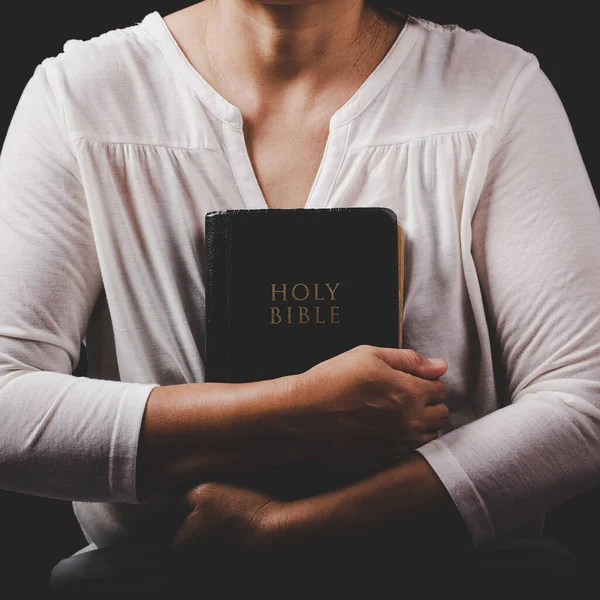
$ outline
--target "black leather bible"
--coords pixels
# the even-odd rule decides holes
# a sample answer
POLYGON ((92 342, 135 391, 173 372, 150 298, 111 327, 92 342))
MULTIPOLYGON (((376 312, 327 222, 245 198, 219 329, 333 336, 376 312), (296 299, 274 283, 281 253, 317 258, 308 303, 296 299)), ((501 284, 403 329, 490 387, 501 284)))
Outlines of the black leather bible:
MULTIPOLYGON (((404 233, 393 210, 379 207, 322 209, 252 209, 207 212, 205 224, 207 260, 206 298, 205 381, 236 383, 264 380, 303 372, 320 362, 362 344, 401 348, 402 336, 404 254, 404 233)), ((319 466, 301 465, 291 469, 274 469, 237 482, 255 487, 284 500, 312 495, 341 485, 358 475, 351 468, 346 474, 319 466)))
POLYGON ((320 362, 361 344, 401 348, 404 233, 393 209, 376 207, 322 209, 257 209, 214 211, 205 215, 207 263, 206 295, 205 381, 210 382, 245 382, 269 379, 302 372, 320 362))

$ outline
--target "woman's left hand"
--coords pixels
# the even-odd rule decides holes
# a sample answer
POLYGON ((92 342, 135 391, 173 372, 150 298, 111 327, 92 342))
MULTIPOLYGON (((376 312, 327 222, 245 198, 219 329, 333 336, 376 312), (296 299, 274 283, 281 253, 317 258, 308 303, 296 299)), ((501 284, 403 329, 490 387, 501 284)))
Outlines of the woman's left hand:
POLYGON ((192 509, 172 538, 171 547, 176 551, 206 553, 213 556, 220 552, 240 554, 268 549, 270 539, 278 520, 278 515, 284 505, 270 497, 255 491, 219 482, 208 482, 195 487, 186 494, 185 501, 192 509))

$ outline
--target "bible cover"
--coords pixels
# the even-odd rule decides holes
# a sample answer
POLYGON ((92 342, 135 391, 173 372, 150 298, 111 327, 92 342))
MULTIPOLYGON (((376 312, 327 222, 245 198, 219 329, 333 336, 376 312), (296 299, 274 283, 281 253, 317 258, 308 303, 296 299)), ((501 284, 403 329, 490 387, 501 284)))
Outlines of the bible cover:
POLYGON ((404 242, 403 231, 392 209, 379 207, 323 209, 245 209, 208 212, 205 220, 207 264, 206 293, 205 381, 234 383, 264 380, 302 372, 320 362, 361 344, 401 348, 402 336, 404 242))

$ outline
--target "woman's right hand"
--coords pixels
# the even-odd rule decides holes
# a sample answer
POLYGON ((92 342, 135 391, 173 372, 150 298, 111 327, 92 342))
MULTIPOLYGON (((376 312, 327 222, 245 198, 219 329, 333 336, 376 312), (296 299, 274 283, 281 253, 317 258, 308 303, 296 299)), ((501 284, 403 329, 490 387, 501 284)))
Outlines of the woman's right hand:
POLYGON ((300 444, 298 460, 321 463, 353 466, 398 458, 417 447, 438 437, 437 431, 447 426, 449 411, 445 403, 445 384, 439 379, 448 368, 444 360, 435 363, 410 350, 361 345, 318 364, 298 376, 289 397, 291 413, 289 421, 290 433, 297 434, 300 444))

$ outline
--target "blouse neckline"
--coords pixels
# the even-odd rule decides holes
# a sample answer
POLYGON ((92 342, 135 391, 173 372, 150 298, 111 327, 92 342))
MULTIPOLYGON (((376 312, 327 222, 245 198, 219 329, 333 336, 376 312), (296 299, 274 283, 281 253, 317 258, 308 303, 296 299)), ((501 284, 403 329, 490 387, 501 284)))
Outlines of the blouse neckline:
MULTIPOLYGON (((208 108, 222 120, 234 127, 241 129, 243 124, 241 110, 221 95, 198 71, 190 62, 169 29, 161 14, 157 10, 145 15, 140 24, 150 33, 163 52, 170 65, 185 79, 187 83, 208 108)), ((407 15, 405 23, 393 44, 384 57, 347 102, 334 113, 330 121, 330 131, 356 118, 378 94, 389 81, 405 59, 417 38, 420 28, 418 21, 413 16, 407 15)))

